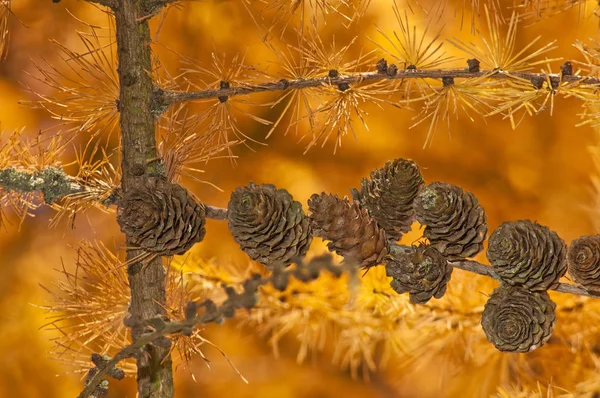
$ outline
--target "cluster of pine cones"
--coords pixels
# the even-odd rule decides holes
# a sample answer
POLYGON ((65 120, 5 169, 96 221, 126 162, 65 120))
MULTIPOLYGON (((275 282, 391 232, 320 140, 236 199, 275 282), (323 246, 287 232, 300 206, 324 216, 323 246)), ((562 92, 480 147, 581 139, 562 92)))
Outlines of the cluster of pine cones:
MULTIPOLYGON (((474 195, 455 185, 438 182, 425 185, 419 167, 411 160, 397 159, 370 173, 370 177, 362 180, 360 189, 352 189, 352 198, 323 193, 313 195, 308 201, 309 217, 287 191, 268 184, 260 185, 251 184, 236 189, 231 195, 227 215, 229 228, 235 240, 249 257, 275 270, 297 261, 305 256, 314 235, 328 241, 329 250, 343 256, 346 262, 368 268, 383 264, 388 276, 392 277, 391 286, 397 293, 408 293, 411 303, 424 304, 432 298, 441 298, 445 293, 453 268, 449 262, 464 260, 481 252, 488 230, 485 213, 474 195), (414 246, 402 246, 395 243, 409 230, 415 220, 424 226, 423 236, 427 242, 414 246)), ((567 256, 571 277, 587 289, 600 292, 600 236, 583 237, 573 242, 567 254, 567 247, 557 234, 538 224, 527 220, 503 223, 489 238, 487 256, 501 284, 491 295, 482 315, 482 325, 487 338, 501 351, 528 352, 542 345, 549 339, 556 319, 555 307, 546 290, 556 288, 567 269, 567 256)), ((118 221, 122 229, 137 246, 160 255, 182 254, 205 236, 205 208, 179 186, 165 182, 154 182, 146 189, 130 190, 119 203, 118 221)))

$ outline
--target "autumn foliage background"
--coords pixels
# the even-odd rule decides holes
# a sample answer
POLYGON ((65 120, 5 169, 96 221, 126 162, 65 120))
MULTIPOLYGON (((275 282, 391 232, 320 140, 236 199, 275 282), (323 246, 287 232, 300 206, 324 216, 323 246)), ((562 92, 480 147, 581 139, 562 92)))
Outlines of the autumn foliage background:
MULTIPOLYGON (((552 341, 531 354, 502 354, 486 341, 479 322, 484 302, 497 283, 456 269, 446 297, 415 307, 389 289, 382 269, 372 269, 357 287, 326 277, 286 295, 287 313, 258 308, 256 316, 243 315, 222 325, 209 325, 200 333, 223 351, 250 383, 246 385, 217 350, 206 343, 201 348, 211 367, 198 355, 188 369, 181 365, 176 375, 176 396, 285 397, 414 397, 539 396, 549 388, 556 395, 590 396, 600 388, 597 364, 600 305, 595 300, 551 293, 558 306, 558 321, 552 341), (288 325, 293 326, 280 336, 277 358, 268 339, 288 325), (379 370, 368 370, 371 359, 379 370)), ((410 128, 419 112, 366 105, 368 132, 356 122, 356 140, 347 135, 334 156, 332 140, 303 154, 307 140, 279 128, 265 141, 269 127, 240 116, 240 129, 247 135, 268 145, 234 146, 235 162, 217 158, 202 166, 204 184, 186 177, 182 182, 205 203, 225 208, 232 190, 249 182, 276 184, 305 204, 311 194, 323 191, 344 195, 373 169, 396 157, 413 158, 421 167, 426 181, 452 182, 474 193, 486 210, 491 231, 503 221, 532 219, 555 230, 567 243, 580 235, 597 233, 600 196, 592 183, 599 177, 598 133, 590 126, 575 127, 583 110, 578 100, 558 98, 552 116, 547 111, 525 119, 515 131, 500 115, 472 122, 466 117, 452 118, 449 135, 441 122, 431 146, 423 149, 429 123, 410 128)), ((102 241, 109 249, 122 248, 124 243, 113 214, 91 211, 77 216, 72 227, 67 221, 48 229, 53 210, 43 206, 19 228, 17 221, 0 232, 0 397, 75 397, 83 384, 77 367, 49 356, 56 332, 39 329, 48 322, 46 306, 52 297, 41 285, 51 290, 62 275, 56 269, 74 270, 77 243, 82 239, 102 241)), ((90 31, 82 21, 97 27, 109 27, 108 18, 100 9, 81 1, 65 0, 56 5, 49 1, 18 0, 11 5, 9 55, 0 65, 0 123, 5 133, 25 127, 28 135, 57 123, 42 109, 35 109, 19 101, 35 99, 28 88, 51 95, 53 91, 32 77, 40 75, 33 63, 63 65, 53 39, 73 51, 86 52, 76 31, 90 31)), ((198 61, 210 69, 212 54, 245 57, 245 64, 256 65, 276 74, 273 52, 261 42, 262 37, 242 1, 205 1, 170 9, 165 19, 158 18, 153 26, 161 31, 153 48, 166 70, 175 75, 190 64, 182 61, 182 55, 198 61)), ((516 46, 521 48, 541 33, 541 44, 555 40, 558 47, 547 56, 564 58, 552 64, 555 70, 566 60, 582 58, 571 44, 599 37, 600 29, 592 1, 535 22, 535 17, 520 25, 516 46)), ((253 266, 231 237, 224 222, 208 220, 206 239, 180 260, 184 271, 224 274, 226 279, 253 266), (213 271, 212 263, 227 271, 213 271)), ((374 26, 389 31, 398 29, 390 1, 372 1, 366 14, 348 30, 336 14, 320 27, 324 41, 335 33, 336 44, 357 38, 349 58, 359 56, 361 46, 374 48, 372 41, 384 43, 374 26)), ((449 1, 436 26, 443 29, 442 37, 472 41, 470 6, 463 10, 463 1, 449 1)), ((110 396, 135 396, 134 381, 111 382, 110 396)), ((249 113, 276 121, 278 108, 243 106, 249 113)), ((422 31, 430 20, 417 8, 409 20, 422 31)), ((449 55, 464 58, 464 54, 447 42, 442 48, 449 55)), ((322 241, 313 242, 312 255, 326 250, 322 241)), ((404 237, 407 244, 419 237, 418 232, 404 237)), ((260 104, 261 94, 247 99, 260 104)), ((82 134, 78 140, 83 146, 89 137, 82 134)), ((64 159, 74 157, 70 149, 64 159)))

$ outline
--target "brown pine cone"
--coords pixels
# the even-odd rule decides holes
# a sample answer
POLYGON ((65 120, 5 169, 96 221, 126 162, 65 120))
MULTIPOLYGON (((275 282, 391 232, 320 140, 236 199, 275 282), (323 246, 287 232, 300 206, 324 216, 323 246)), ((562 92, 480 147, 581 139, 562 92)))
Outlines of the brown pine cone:
POLYGON ((566 255, 567 249, 565 243, 557 234, 546 227, 527 220, 511 222, 506 222, 500 225, 492 234, 488 243, 487 257, 497 275, 506 283, 517 286, 521 285, 533 291, 541 291, 555 288, 559 285, 559 280, 567 271, 566 255))
POLYGON ((386 260, 386 275, 393 277, 391 287, 399 294, 408 292, 411 304, 425 304, 433 297, 437 299, 441 298, 445 293, 452 274, 453 267, 449 265, 444 256, 434 246, 426 245, 409 247, 396 245, 391 245, 390 252, 386 260))
POLYGON ((360 192, 352 188, 352 195, 354 199, 360 202, 362 206, 367 208, 371 216, 375 219, 379 226, 385 230, 388 237, 395 241, 400 240, 403 233, 408 232, 414 219, 413 201, 424 185, 424 181, 419 168, 413 161, 399 158, 392 162, 388 161, 383 168, 377 169, 370 173, 370 179, 362 179, 360 192))
POLYGON ((529 352, 543 345, 551 336, 556 319, 555 312, 556 305, 545 291, 539 292, 532 292, 522 287, 512 286, 503 284, 493 292, 485 306, 481 323, 487 338, 498 350, 508 352, 529 352))
POLYGON ((309 219, 305 216, 300 202, 294 201, 292 196, 284 189, 277 189, 273 184, 255 185, 252 181, 249 185, 236 189, 231 195, 228 207, 228 222, 229 228, 235 240, 249 257, 267 266, 282 265, 290 264, 295 258, 305 256, 312 240, 312 235, 309 219))
POLYGON ((427 239, 450 261, 459 260, 474 256, 483 250, 483 243, 486 237, 488 228, 486 222, 486 215, 484 210, 472 193, 464 191, 459 186, 438 182, 434 182, 421 191, 414 201, 417 221, 426 226, 423 235, 427 239))
POLYGON ((203 205, 195 201, 182 186, 160 180, 150 179, 145 187, 141 189, 130 189, 118 203, 117 220, 121 229, 131 240, 133 244, 147 251, 156 253, 162 256, 168 256, 182 254, 189 250, 193 244, 202 241, 205 235, 205 209, 203 205))
POLYGON ((583 236, 573 241, 569 247, 567 253, 568 267, 568 271, 574 281, 580 284, 588 290, 593 291, 600 292, 600 235, 583 236))
POLYGON ((327 245, 330 251, 334 251, 349 261, 355 262, 362 267, 368 268, 382 263, 388 251, 387 237, 384 230, 379 228, 374 219, 370 217, 367 210, 360 207, 359 203, 355 201, 350 202, 345 196, 342 200, 336 195, 322 193, 321 195, 315 194, 308 201, 314 234, 319 237, 330 241, 327 245))

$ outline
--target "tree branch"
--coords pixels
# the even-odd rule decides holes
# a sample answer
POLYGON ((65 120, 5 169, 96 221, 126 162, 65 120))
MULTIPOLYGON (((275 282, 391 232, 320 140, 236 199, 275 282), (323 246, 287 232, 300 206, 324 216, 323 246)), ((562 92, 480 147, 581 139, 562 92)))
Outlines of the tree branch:
MULTIPOLYGON (((43 192, 45 201, 50 204, 62 197, 78 193, 83 192, 88 188, 77 183, 75 178, 66 174, 62 169, 53 167, 47 167, 38 171, 31 172, 24 170, 19 170, 12 168, 4 169, 0 170, 0 187, 7 191, 28 192, 38 191, 43 192)), ((490 266, 470 260, 448 262, 454 267, 470 272, 490 277, 499 280, 499 278, 490 266)), ((598 298, 600 297, 600 293, 590 292, 576 285, 561 283, 555 290, 559 292, 583 296, 598 298)), ((227 208, 222 208, 204 204, 206 214, 206 218, 217 220, 227 220, 227 208)))
MULTIPOLYGON (((88 191, 88 187, 80 183, 77 178, 67 174, 59 167, 48 166, 40 170, 34 171, 12 168, 0 169, 0 188, 7 192, 29 193, 34 192, 40 192, 44 194, 44 203, 51 204, 62 198, 88 191)), ((206 218, 218 220, 227 220, 227 209, 204 204, 206 214, 206 218)), ((116 189, 111 202, 102 202, 107 206, 115 204, 120 196, 119 189, 116 189)))
POLYGON ((553 87, 557 87, 562 82, 578 82, 583 84, 594 85, 600 84, 600 78, 578 76, 570 74, 563 68, 564 74, 552 74, 521 72, 507 72, 499 70, 479 70, 478 66, 462 69, 419 70, 413 69, 398 70, 386 66, 385 70, 358 73, 352 75, 333 78, 329 77, 322 77, 310 79, 301 79, 269 81, 258 84, 187 92, 155 89, 154 94, 154 107, 157 112, 172 104, 181 102, 213 98, 238 96, 261 92, 269 92, 316 87, 324 85, 342 85, 382 80, 413 79, 451 79, 484 78, 497 79, 518 78, 530 81, 536 87, 549 79, 553 87))
POLYGON ((68 175, 60 168, 50 166, 40 170, 32 171, 9 168, 0 170, 0 187, 7 192, 29 193, 34 192, 39 192, 43 193, 44 200, 47 204, 51 204, 60 198, 68 195, 82 192, 86 189, 75 182, 75 178, 68 175))
MULTIPOLYGON (((191 335, 194 327, 200 324, 221 323, 224 319, 233 317, 236 309, 252 309, 258 304, 257 292, 260 287, 271 282, 275 288, 281 291, 286 290, 290 276, 292 276, 301 281, 306 282, 317 279, 323 270, 328 271, 338 278, 343 272, 355 273, 358 269, 355 264, 334 264, 332 255, 327 254, 313 258, 307 263, 298 258, 295 269, 286 269, 277 266, 269 277, 260 277, 257 273, 243 283, 243 292, 237 293, 232 287, 223 286, 228 298, 218 307, 212 300, 208 300, 200 305, 206 309, 203 314, 197 316, 197 305, 192 302, 186 308, 186 319, 182 321, 164 322, 159 318, 154 319, 153 325, 154 331, 140 335, 133 343, 123 348, 111 359, 104 362, 101 368, 94 368, 95 372, 93 376, 88 379, 84 389, 76 398, 86 398, 91 396, 110 372, 121 360, 136 356, 141 349, 165 336, 180 333, 191 335)), ((133 324, 132 328, 144 327, 144 325, 137 325, 133 324)))
MULTIPOLYGON (((456 268, 481 275, 487 276, 499 280, 500 279, 495 273, 492 267, 472 260, 462 260, 464 261, 449 262, 449 264, 456 268)), ((557 288, 551 289, 555 291, 570 294, 595 298, 600 298, 600 293, 590 292, 579 286, 574 284, 564 283, 560 283, 557 288)))
MULTIPOLYGON (((357 268, 355 264, 347 264, 335 265, 330 254, 314 258, 308 263, 298 260, 296 269, 275 268, 270 277, 253 276, 244 282, 244 289, 242 293, 238 293, 230 287, 223 286, 228 296, 227 300, 219 307, 209 299, 201 305, 207 309, 202 315, 196 316, 196 305, 192 305, 193 311, 191 315, 186 308, 186 319, 182 321, 170 322, 159 321, 154 323, 155 330, 149 333, 142 334, 136 341, 120 350, 112 359, 108 360, 102 368, 96 370, 93 376, 89 378, 85 388, 77 398, 88 398, 121 360, 135 356, 137 352, 145 346, 165 336, 179 333, 190 334, 195 326, 212 322, 219 323, 225 318, 233 317, 235 310, 243 308, 248 309, 254 308, 258 301, 257 294, 259 287, 271 283, 276 288, 282 291, 287 288, 289 278, 293 276, 304 282, 316 279, 322 270, 328 271, 339 277, 343 272, 356 272, 357 268)), ((499 279, 491 267, 471 260, 449 262, 453 267, 477 274, 499 279)), ((575 285, 561 283, 554 291, 590 297, 600 297, 575 285)))

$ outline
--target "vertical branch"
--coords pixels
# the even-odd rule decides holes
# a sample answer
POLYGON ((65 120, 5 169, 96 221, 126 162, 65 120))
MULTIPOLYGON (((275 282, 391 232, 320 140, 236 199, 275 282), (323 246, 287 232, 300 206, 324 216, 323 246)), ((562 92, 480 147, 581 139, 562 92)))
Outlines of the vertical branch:
MULTIPOLYGON (((122 140, 122 187, 125 191, 142 186, 149 175, 158 173, 147 160, 157 158, 154 124, 151 108, 153 84, 150 73, 151 69, 150 31, 147 17, 143 18, 144 0, 119 0, 114 8, 119 65, 120 92, 119 105, 122 140)), ((166 297, 165 286, 165 273, 159 256, 143 267, 139 262, 131 264, 128 270, 131 293, 130 310, 133 318, 139 322, 164 315, 166 297)), ((163 345, 147 345, 137 356, 138 375, 137 375, 139 398, 172 398, 174 393, 170 347, 163 345)), ((130 260, 142 252, 129 249, 126 256, 130 260)), ((134 333, 133 341, 140 337, 134 333)))

